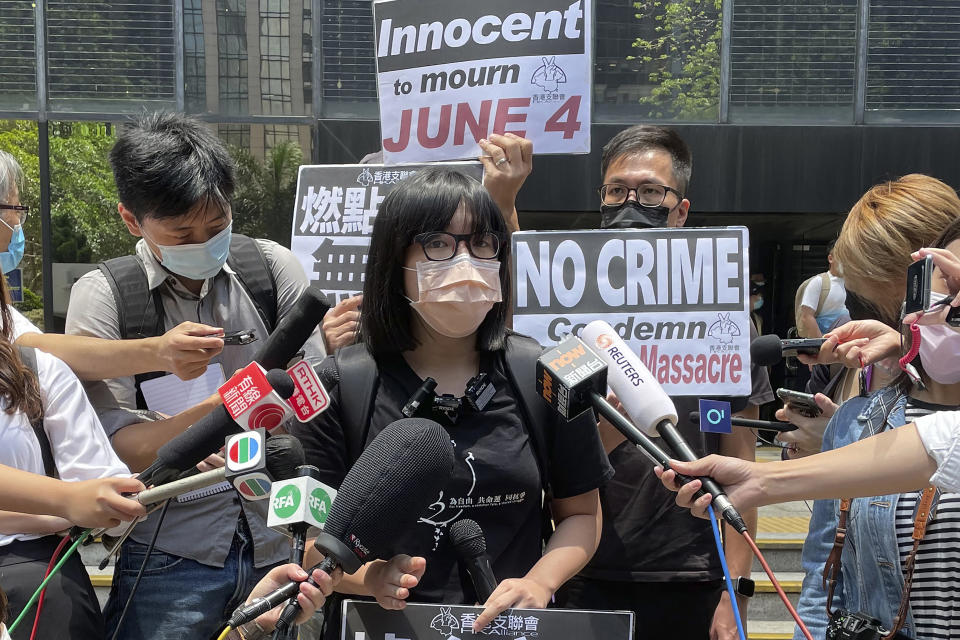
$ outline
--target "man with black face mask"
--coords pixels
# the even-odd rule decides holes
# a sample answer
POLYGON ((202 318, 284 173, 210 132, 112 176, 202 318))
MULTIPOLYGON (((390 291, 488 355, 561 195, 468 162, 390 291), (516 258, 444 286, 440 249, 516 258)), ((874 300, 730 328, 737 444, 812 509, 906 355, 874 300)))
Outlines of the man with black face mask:
MULTIPOLYGON (((601 491, 603 528, 600 546, 590 563, 558 593, 558 601, 568 608, 634 610, 637 638, 665 637, 732 640, 738 636, 731 603, 723 588, 722 574, 709 523, 695 521, 677 509, 672 497, 658 482, 647 459, 604 420, 600 422, 601 439, 617 474, 601 491)), ((691 202, 684 197, 691 177, 692 156, 685 142, 673 130, 640 124, 620 132, 604 147, 601 162, 601 226, 605 229, 641 229, 685 226, 691 202)), ((752 432, 743 428, 727 435, 701 433, 689 420, 689 412, 698 410, 697 397, 674 397, 681 432, 697 453, 723 453, 753 461, 756 446, 752 432)), ((765 369, 752 366, 753 389, 749 398, 731 398, 733 411, 744 417, 758 417, 758 406, 774 398, 765 369)), ((753 555, 741 536, 729 535, 725 548, 732 577, 749 578, 753 555)), ((756 510, 742 513, 755 534, 756 510)), ((748 599, 737 596, 744 618, 748 599)))
POLYGON ((691 175, 692 161, 689 149, 683 140, 672 130, 640 124, 620 132, 604 147, 601 162, 602 185, 599 190, 601 199, 601 227, 606 229, 680 227, 684 226, 691 203, 684 196, 691 175))

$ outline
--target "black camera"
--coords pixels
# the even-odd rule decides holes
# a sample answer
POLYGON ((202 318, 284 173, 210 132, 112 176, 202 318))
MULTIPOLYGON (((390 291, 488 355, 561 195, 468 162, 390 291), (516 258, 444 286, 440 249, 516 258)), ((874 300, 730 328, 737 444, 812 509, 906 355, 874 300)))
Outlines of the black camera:
MULTIPOLYGON (((887 635, 888 631, 881 626, 880 620, 863 613, 852 613, 844 609, 840 609, 833 613, 827 625, 825 636, 827 640, 879 640, 887 635)), ((893 639, 909 640, 908 636, 898 632, 893 639)))

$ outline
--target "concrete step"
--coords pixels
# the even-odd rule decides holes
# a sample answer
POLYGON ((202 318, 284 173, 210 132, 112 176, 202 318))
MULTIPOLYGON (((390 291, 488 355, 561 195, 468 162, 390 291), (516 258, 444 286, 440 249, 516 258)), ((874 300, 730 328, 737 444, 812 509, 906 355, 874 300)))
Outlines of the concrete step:
MULTIPOLYGON (((757 540, 758 547, 769 565, 774 572, 793 572, 802 570, 801 558, 803 542, 799 540, 770 537, 771 538, 757 540)), ((752 569, 754 577, 764 575, 763 569, 758 559, 754 557, 752 569)))
POLYGON ((754 621, 750 620, 747 629, 748 640, 789 640, 793 637, 794 621, 754 621))
MULTIPOLYGON (((753 622, 772 622, 790 620, 791 618, 783 603, 766 574, 762 572, 753 576, 756 583, 756 593, 749 603, 748 614, 748 621, 753 622)), ((803 574, 795 572, 776 572, 776 576, 780 584, 791 603, 795 608, 799 598, 802 582, 803 574)))

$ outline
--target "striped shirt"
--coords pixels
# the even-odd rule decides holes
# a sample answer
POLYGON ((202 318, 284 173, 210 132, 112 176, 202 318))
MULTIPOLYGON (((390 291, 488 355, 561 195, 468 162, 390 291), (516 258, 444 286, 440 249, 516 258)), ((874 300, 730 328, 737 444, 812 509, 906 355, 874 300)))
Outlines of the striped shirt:
MULTIPOLYGON (((960 637, 960 493, 942 493, 927 526, 925 535, 919 546, 916 558, 912 589, 910 593, 910 606, 914 621, 918 640, 946 640, 960 637)), ((916 508, 921 492, 917 491, 901 495, 897 505, 895 526, 901 565, 906 573, 905 563, 914 543, 912 538, 916 508)), ((909 399, 906 409, 906 423, 945 407, 935 407, 909 399)))

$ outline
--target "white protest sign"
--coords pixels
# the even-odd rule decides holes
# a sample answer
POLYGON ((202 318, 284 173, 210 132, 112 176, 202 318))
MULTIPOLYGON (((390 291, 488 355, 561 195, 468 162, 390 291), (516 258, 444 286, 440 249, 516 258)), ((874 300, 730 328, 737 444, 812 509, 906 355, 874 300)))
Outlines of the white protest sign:
POLYGON ((578 334, 592 320, 608 321, 644 362, 652 374, 670 395, 749 395, 751 388, 750 359, 748 230, 743 227, 714 228, 513 233, 512 240, 515 281, 514 329, 537 339, 543 344, 554 344, 566 333, 578 334))
POLYGON ((476 141, 495 133, 512 132, 533 141, 536 153, 588 153, 590 149, 592 46, 592 4, 591 0, 487 0, 480 2, 461 0, 374 0, 374 10, 379 100, 385 163, 474 158, 483 153, 476 141))
MULTIPOLYGON (((366 259, 375 216, 384 198, 399 184, 420 170, 433 165, 420 164, 388 167, 381 165, 306 165, 300 166, 291 239, 291 249, 298 259, 311 282, 318 282, 332 304, 362 292, 366 259)), ((443 163, 478 180, 482 180, 482 165, 478 162, 443 163)))

